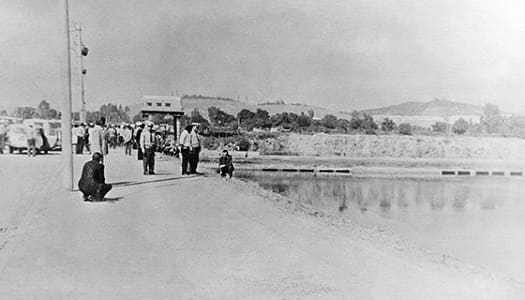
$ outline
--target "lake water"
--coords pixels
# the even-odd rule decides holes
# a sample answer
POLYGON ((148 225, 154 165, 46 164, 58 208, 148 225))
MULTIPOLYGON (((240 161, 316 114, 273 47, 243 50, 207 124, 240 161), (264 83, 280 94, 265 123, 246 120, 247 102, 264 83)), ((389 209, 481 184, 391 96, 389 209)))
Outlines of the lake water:
POLYGON ((254 172, 236 172, 237 177, 256 182, 263 188, 317 208, 328 214, 352 219, 359 223, 386 228, 415 244, 433 252, 446 254, 470 264, 483 267, 525 283, 525 180, 520 178, 498 178, 456 177, 427 179, 386 178, 370 179, 353 178, 349 176, 317 176, 297 174, 254 172))

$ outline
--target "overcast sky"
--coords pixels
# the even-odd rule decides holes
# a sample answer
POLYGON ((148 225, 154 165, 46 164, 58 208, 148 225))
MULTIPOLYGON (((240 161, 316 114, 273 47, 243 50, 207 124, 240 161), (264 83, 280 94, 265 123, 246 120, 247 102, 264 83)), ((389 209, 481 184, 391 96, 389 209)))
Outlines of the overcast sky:
MULTIPOLYGON (((106 102, 129 104, 140 101, 142 94, 168 95, 172 92, 183 94, 199 94, 237 98, 254 103, 278 99, 321 106, 339 110, 370 108, 410 101, 425 101, 440 98, 476 104, 495 103, 508 110, 525 110, 525 5, 523 1, 447 0, 423 1, 366 1, 346 0, 339 1, 197 0, 124 0, 70 0, 71 20, 82 23, 84 43, 91 49, 87 58, 86 97, 88 108, 95 108, 106 102)), ((0 0, 0 106, 35 105, 44 98, 57 108, 64 97, 64 17, 62 0, 0 0)), ((75 99, 74 109, 79 107, 77 66, 78 56, 75 51, 73 58, 75 99)))

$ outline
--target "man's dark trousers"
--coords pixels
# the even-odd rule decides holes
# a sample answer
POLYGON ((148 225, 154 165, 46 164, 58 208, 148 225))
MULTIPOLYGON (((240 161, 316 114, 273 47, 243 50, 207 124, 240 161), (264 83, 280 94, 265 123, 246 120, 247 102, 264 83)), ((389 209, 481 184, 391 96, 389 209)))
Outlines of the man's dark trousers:
POLYGON ((0 154, 4 154, 5 142, 5 134, 0 134, 0 154))
POLYGON ((190 168, 190 174, 194 174, 197 172, 197 168, 199 160, 199 156, 201 149, 200 147, 194 147, 191 152, 190 155, 190 162, 189 160, 190 168))
POLYGON ((187 174, 189 174, 188 170, 188 166, 190 159, 190 152, 189 148, 185 148, 184 146, 181 150, 182 160, 182 175, 187 174))
POLYGON ((220 168, 220 173, 222 177, 226 177, 227 174, 230 178, 232 177, 234 168, 233 165, 229 165, 220 168))
POLYGON ((84 138, 82 137, 77 137, 76 152, 76 154, 82 154, 84 146, 84 138))
POLYGON ((144 174, 152 174, 154 173, 155 153, 154 148, 146 148, 145 151, 143 159, 143 164, 144 174))

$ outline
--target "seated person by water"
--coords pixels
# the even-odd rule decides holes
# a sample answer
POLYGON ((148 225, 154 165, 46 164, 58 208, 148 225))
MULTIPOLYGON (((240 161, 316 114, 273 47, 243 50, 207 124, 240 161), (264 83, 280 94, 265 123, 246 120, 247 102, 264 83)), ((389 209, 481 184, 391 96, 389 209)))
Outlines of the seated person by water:
POLYGON ((230 179, 231 178, 233 174, 234 167, 232 162, 232 158, 229 154, 227 150, 223 150, 219 159, 219 168, 218 170, 222 177, 226 177, 226 175, 228 175, 230 179))
POLYGON ((83 193, 83 197, 84 201, 102 201, 104 197, 111 189, 112 185, 105 183, 104 169, 104 165, 102 163, 102 154, 97 152, 92 155, 92 160, 85 163, 82 170, 82 174, 80 180, 78 184, 79 190, 83 193))

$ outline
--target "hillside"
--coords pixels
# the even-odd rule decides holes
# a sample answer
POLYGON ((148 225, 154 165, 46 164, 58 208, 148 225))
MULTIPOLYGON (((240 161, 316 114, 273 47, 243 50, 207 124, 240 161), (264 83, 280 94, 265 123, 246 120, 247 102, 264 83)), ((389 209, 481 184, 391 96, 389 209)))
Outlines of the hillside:
POLYGON ((469 104, 439 99, 436 99, 428 102, 407 102, 395 105, 374 109, 363 110, 362 113, 373 115, 399 115, 416 116, 414 115, 423 116, 437 116, 468 115, 483 115, 483 107, 469 104))
POLYGON ((307 114, 309 110, 313 110, 315 117, 321 118, 328 114, 332 114, 338 117, 349 119, 349 115, 339 112, 329 110, 324 108, 300 104, 261 104, 255 105, 229 99, 220 98, 207 98, 209 97, 198 98, 194 97, 190 98, 184 97, 182 100, 182 106, 186 114, 190 114, 196 107, 198 109, 202 116, 208 119, 208 108, 214 106, 232 115, 236 116, 238 112, 243 109, 247 109, 254 112, 258 109, 262 109, 268 111, 271 116, 277 113, 290 112, 298 114, 304 113, 307 114))

